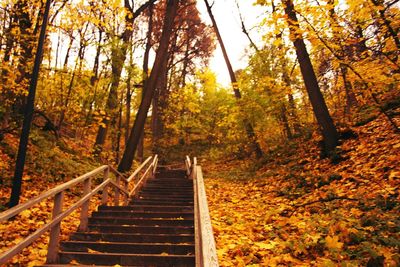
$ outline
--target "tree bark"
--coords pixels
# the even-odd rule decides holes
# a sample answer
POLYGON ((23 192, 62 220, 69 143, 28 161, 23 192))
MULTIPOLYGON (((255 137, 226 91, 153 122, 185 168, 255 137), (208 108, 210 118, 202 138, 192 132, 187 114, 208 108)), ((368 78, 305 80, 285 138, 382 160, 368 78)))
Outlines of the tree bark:
MULTIPOLYGON (((215 32, 223 53, 224 59, 227 66, 231 81, 232 86, 234 91, 234 95, 237 100, 241 100, 241 93, 239 89, 237 84, 237 80, 230 61, 223 41, 218 28, 216 21, 212 12, 211 7, 208 0, 204 0, 207 8, 208 13, 211 19, 213 26, 215 32)), ((246 119, 244 119, 244 123, 247 136, 252 146, 257 158, 262 158, 263 152, 257 140, 252 124, 246 119)))
MULTIPOLYGON (((148 67, 149 62, 149 58, 150 52, 152 45, 151 39, 153 30, 153 21, 154 9, 153 11, 154 6, 152 3, 149 7, 149 17, 148 26, 147 37, 144 55, 143 60, 143 71, 142 92, 142 97, 144 96, 144 92, 148 78, 149 66, 148 67)), ((145 131, 143 130, 142 134, 141 134, 138 146, 137 157, 140 162, 143 162, 144 158, 144 143, 145 131)), ((129 133, 127 131, 127 137, 129 137, 129 133)))
POLYGON ((131 167, 140 137, 142 134, 150 105, 153 98, 159 77, 161 71, 167 63, 168 55, 168 49, 175 16, 177 11, 179 0, 168 0, 164 21, 163 29, 159 45, 153 67, 145 88, 142 100, 137 113, 133 128, 132 128, 128 142, 125 148, 124 153, 118 168, 119 171, 124 172, 128 171, 131 167))
POLYGON ((125 22, 126 24, 125 29, 120 38, 122 43, 120 46, 117 41, 116 46, 112 50, 112 82, 107 101, 106 106, 107 112, 107 116, 103 119, 103 123, 99 127, 94 148, 95 153, 99 153, 104 145, 107 133, 108 128, 110 123, 109 117, 114 118, 117 112, 116 110, 117 106, 116 99, 118 98, 117 93, 118 88, 123 67, 126 58, 129 42, 131 38, 133 31, 133 24, 135 19, 147 8, 153 3, 157 0, 150 0, 145 3, 134 12, 128 0, 124 0, 125 7, 128 11, 125 17, 125 22))
POLYGON ((299 23, 297 18, 292 0, 284 0, 284 5, 292 41, 293 41, 300 67, 303 78, 313 110, 315 116, 321 129, 324 145, 325 152, 331 152, 337 147, 339 136, 332 119, 322 94, 308 53, 303 38, 299 35, 300 30, 299 23))
POLYGON ((43 18, 43 22, 41 28, 38 46, 35 58, 31 81, 30 82, 29 91, 27 99, 27 104, 25 108, 25 111, 23 124, 18 151, 12 187, 12 190, 9 203, 10 208, 18 205, 21 192, 23 174, 25 162, 31 124, 33 116, 34 108, 34 104, 37 84, 41 62, 43 54, 43 49, 46 36, 46 30, 49 14, 51 0, 47 0, 45 6, 43 18))

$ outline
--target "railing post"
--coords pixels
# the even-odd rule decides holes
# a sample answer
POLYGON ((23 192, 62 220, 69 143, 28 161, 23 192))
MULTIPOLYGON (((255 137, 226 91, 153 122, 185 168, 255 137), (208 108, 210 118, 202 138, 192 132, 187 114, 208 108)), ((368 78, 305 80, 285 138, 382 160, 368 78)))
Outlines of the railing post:
MULTIPOLYGON (((47 263, 56 263, 58 259, 58 254, 60 237, 61 221, 51 228, 50 232, 50 236, 47 255, 47 263)), ((57 193, 54 198, 54 203, 52 215, 52 219, 53 219, 59 215, 62 211, 63 201, 63 191, 62 191, 58 193, 57 193)))
MULTIPOLYGON (((107 205, 108 199, 108 186, 105 186, 103 190, 101 204, 103 205, 107 205)), ((106 168, 104 171, 104 181, 106 181, 109 177, 109 168, 106 168)))
MULTIPOLYGON (((89 210, 90 200, 88 200, 82 205, 80 219, 79 231, 85 231, 87 230, 88 220, 88 214, 89 210)), ((91 176, 84 181, 83 188, 83 197, 90 193, 91 187, 91 176)))
MULTIPOLYGON (((123 179, 124 186, 126 191, 129 192, 129 189, 128 184, 129 184, 127 180, 125 179, 123 179)), ((124 194, 123 195, 123 201, 124 205, 128 205, 128 195, 124 194)))
POLYGON ((191 169, 189 178, 191 179, 195 179, 194 178, 197 172, 196 168, 197 166, 197 159, 198 158, 194 157, 193 162, 191 165, 191 169))
MULTIPOLYGON (((114 204, 115 206, 119 206, 120 194, 119 189, 115 187, 114 190, 114 204)), ((121 179, 120 175, 116 174, 116 183, 119 187, 121 179)))
POLYGON ((186 156, 186 160, 185 161, 187 172, 187 176, 189 177, 191 173, 191 162, 189 156, 186 156))

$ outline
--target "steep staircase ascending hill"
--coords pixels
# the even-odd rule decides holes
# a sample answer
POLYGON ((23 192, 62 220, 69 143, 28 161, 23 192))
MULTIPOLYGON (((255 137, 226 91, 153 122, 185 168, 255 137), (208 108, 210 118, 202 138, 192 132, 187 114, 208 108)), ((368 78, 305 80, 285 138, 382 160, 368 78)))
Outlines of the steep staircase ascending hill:
POLYGON ((195 266, 194 215, 193 192, 193 181, 187 178, 184 170, 164 170, 160 169, 155 178, 149 180, 135 199, 132 199, 129 206, 100 206, 98 211, 94 212, 89 220, 87 232, 77 232, 72 235, 69 241, 62 242, 60 246, 59 259, 59 264, 77 263, 87 265, 114 265, 118 264, 122 266, 195 266))

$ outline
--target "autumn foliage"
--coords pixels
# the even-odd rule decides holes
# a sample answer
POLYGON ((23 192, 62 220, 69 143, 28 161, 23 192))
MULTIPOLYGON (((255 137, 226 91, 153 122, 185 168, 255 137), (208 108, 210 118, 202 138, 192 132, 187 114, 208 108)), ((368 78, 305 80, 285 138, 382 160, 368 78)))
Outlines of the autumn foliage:
POLYGON ((379 119, 355 130, 359 138, 345 141, 341 146, 343 160, 336 164, 326 159, 322 161, 319 156, 319 149, 309 141, 299 144, 277 148, 260 169, 254 169, 254 162, 250 161, 214 164, 207 163, 207 191, 214 231, 217 242, 218 254, 221 266, 336 266, 340 265, 353 266, 365 266, 380 257, 384 260, 384 265, 379 264, 370 266, 398 266, 400 262, 398 251, 399 245, 399 195, 400 169, 398 164, 400 152, 400 141, 396 134, 386 131, 389 125, 380 117, 379 119))
MULTIPOLYGON (((216 26, 209 23, 202 1, 191 0, 85 1, 54 0, 52 4, 36 94, 32 126, 22 182, 21 203, 102 164, 119 165, 122 158, 128 158, 120 170, 128 170, 134 157, 134 167, 147 155, 159 154, 161 164, 180 164, 186 155, 197 156, 204 170, 214 232, 221 266, 400 266, 399 250, 400 108, 400 8, 397 0, 252 1, 261 12, 259 24, 246 28, 246 16, 242 17, 243 38, 252 42, 245 54, 247 65, 239 70, 229 62, 232 85, 220 85, 209 63, 217 47, 216 26)), ((45 0, 5 0, 0 2, 0 181, 0 211, 7 209, 10 196, 21 128, 43 14, 45 0)), ((0 224, 0 253, 19 242, 50 218, 52 205, 49 201, 21 213, 14 221, 0 224)), ((44 236, 8 263, 32 266, 44 263, 48 238, 44 236)), ((62 238, 77 228, 76 214, 63 223, 62 238)), ((67 193, 66 204, 72 203, 81 189, 67 193)), ((220 36, 219 44, 225 43, 228 58, 230 36, 220 36)), ((216 23, 224 19, 214 12, 216 23)), ((221 2, 215 0, 211 10, 221 2)), ((92 211, 98 203, 93 200, 92 211)))

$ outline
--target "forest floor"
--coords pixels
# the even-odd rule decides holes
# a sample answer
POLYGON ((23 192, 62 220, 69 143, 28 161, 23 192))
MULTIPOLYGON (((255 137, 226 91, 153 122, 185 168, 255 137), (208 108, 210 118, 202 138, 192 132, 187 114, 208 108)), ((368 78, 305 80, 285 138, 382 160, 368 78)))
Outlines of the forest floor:
POLYGON ((390 266, 400 266, 400 199, 399 195, 400 177, 400 139, 383 117, 379 118, 363 126, 353 128, 359 137, 342 142, 340 149, 342 160, 334 164, 328 159, 321 159, 315 140, 293 143, 276 150, 267 156, 266 162, 257 171, 254 167, 254 162, 237 161, 216 163, 203 163, 209 205, 219 258, 220 266, 390 266))
MULTIPOLYGON (((20 204, 58 185, 100 166, 90 155, 90 149, 86 148, 82 143, 72 139, 64 138, 57 140, 52 134, 34 130, 31 135, 21 193, 20 204)), ((0 223, 0 254, 20 242, 26 237, 34 232, 50 220, 54 201, 50 198, 21 213, 14 220, 0 223)), ((8 134, 0 142, 0 212, 6 209, 11 190, 11 179, 14 167, 13 160, 18 147, 19 140, 16 135, 8 134)), ((12 259, 6 266, 20 266, 27 267, 44 265, 47 253, 48 235, 44 235, 12 259)), ((78 210, 62 221, 61 239, 66 240, 69 234, 77 230, 80 215, 78 210)), ((78 186, 64 194, 64 210, 78 200, 81 194, 82 188, 78 186)), ((100 203, 98 198, 91 198, 91 211, 100 203)))
MULTIPOLYGON (((345 141, 340 146, 341 161, 335 164, 328 159, 320 159, 318 146, 315 138, 302 142, 296 141, 269 152, 261 163, 248 160, 224 162, 202 162, 215 237, 221 266, 364 266, 399 266, 400 226, 399 212, 400 158, 400 139, 383 118, 379 118, 365 125, 354 129, 358 138, 345 141)), ((59 142, 49 136, 33 132, 29 152, 21 203, 58 184, 91 170, 100 165, 91 158, 89 150, 84 145, 68 139, 59 142)), ((0 224, 0 253, 15 244, 34 231, 51 217, 52 204, 51 199, 19 215, 15 221, 0 224)), ((10 134, 0 142, 0 210, 4 210, 9 196, 13 164, 9 164, 17 151, 18 139, 10 134)), ((34 266, 43 264, 46 256, 48 237, 44 236, 13 259, 8 266, 34 266)), ((62 235, 63 240, 77 228, 79 212, 63 222, 62 235)), ((78 188, 67 194, 65 201, 66 207, 80 196, 78 188)), ((98 202, 94 200, 91 207, 95 207, 98 202)))

